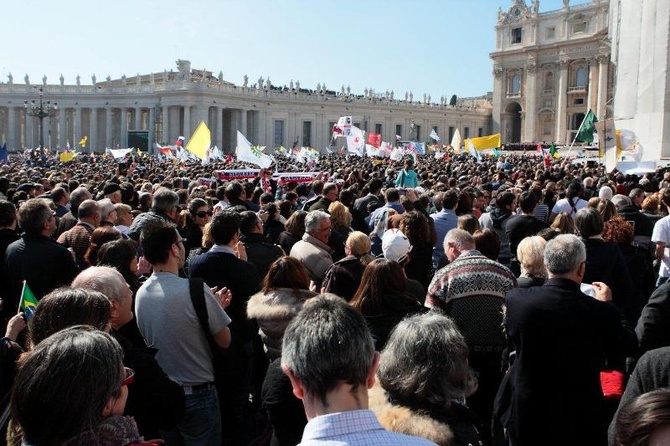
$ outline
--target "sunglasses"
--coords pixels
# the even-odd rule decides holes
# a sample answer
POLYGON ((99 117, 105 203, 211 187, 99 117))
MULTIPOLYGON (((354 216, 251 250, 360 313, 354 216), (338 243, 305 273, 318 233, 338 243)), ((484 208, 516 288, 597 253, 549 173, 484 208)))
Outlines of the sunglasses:
POLYGON ((204 218, 208 216, 211 217, 213 214, 214 213, 210 210, 206 211, 202 211, 195 213, 196 217, 200 218, 204 218))
POLYGON ((125 377, 123 381, 121 383, 121 387, 126 386, 133 383, 135 374, 134 370, 130 368, 126 367, 124 367, 125 377))

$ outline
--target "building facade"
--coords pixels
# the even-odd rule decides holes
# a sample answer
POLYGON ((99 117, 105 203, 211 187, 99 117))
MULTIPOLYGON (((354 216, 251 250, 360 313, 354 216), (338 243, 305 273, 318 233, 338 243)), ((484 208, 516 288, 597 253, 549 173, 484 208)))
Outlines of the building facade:
POLYGON ((200 122, 205 121, 212 133, 212 141, 227 153, 235 150, 237 129, 253 143, 273 148, 291 147, 295 144, 314 147, 322 151, 329 145, 332 127, 342 115, 352 115, 355 124, 364 130, 381 134, 384 141, 394 142, 397 134, 407 140, 428 141, 431 130, 435 129, 446 144, 457 128, 463 137, 487 135, 491 130, 491 103, 489 97, 461 99, 454 105, 448 105, 446 96, 434 103, 424 96, 423 101, 414 101, 411 94, 403 99, 394 98, 393 92, 380 94, 367 90, 359 96, 342 87, 340 92, 329 91, 320 86, 315 90, 301 89, 299 83, 278 87, 261 78, 251 86, 246 75, 242 86, 225 81, 220 73, 217 78, 207 71, 191 69, 189 61, 178 60, 177 70, 99 81, 93 76, 89 85, 83 85, 78 75, 75 85, 66 85, 62 76, 58 85, 48 84, 46 77, 36 86, 26 76, 23 83, 16 83, 10 74, 8 81, 0 84, 0 136, 10 150, 38 146, 40 120, 30 114, 23 102, 35 100, 40 88, 46 101, 57 102, 58 108, 52 115, 42 119, 44 145, 51 148, 75 147, 83 137, 87 137, 86 150, 99 152, 108 147, 146 147, 150 152, 155 150, 156 144, 172 144, 180 134, 188 139, 200 122))
POLYGON ((592 0, 586 4, 570 5, 570 0, 565 0, 561 10, 539 13, 540 0, 532 0, 530 7, 524 0, 514 0, 507 13, 499 9, 496 29, 496 49, 492 52, 494 84, 493 93, 492 133, 501 132, 502 140, 508 142, 553 142, 566 145, 571 144, 587 111, 592 110, 599 119, 612 118, 613 74, 610 61, 610 41, 608 37, 608 22, 609 0, 592 0))

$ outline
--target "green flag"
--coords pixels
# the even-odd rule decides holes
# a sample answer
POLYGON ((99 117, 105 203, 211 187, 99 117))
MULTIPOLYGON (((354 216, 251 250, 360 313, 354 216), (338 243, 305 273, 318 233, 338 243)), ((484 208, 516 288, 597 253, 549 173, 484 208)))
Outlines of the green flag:
POLYGON ((552 158, 558 158, 559 156, 554 142, 553 141, 549 149, 549 153, 552 158))
POLYGON ((595 123, 597 119, 594 113, 589 109, 582 123, 581 128, 577 136, 577 139, 582 142, 592 143, 594 139, 595 123))
POLYGON ((23 311, 26 319, 28 321, 31 319, 35 311, 38 302, 36 298, 33 293, 28 286, 26 281, 24 279, 22 294, 19 306, 19 311, 23 311))

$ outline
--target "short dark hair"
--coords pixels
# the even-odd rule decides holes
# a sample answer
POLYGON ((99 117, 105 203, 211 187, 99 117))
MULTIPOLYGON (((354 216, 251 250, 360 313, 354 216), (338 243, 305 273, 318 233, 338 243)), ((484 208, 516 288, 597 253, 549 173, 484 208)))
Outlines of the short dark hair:
POLYGON ((178 239, 178 234, 176 230, 176 225, 162 221, 156 221, 148 224, 142 229, 140 236, 140 244, 144 256, 151 264, 164 263, 169 259, 169 252, 172 246, 178 239))
POLYGON ((520 194, 518 202, 521 209, 523 213, 529 213, 533 212, 537 203, 537 199, 534 193, 529 191, 525 191, 520 194))
POLYGON ((210 232, 215 244, 220 245, 224 245, 228 244, 240 229, 242 218, 239 213, 229 210, 223 210, 215 215, 211 221, 210 232))
POLYGON ((225 188, 224 194, 226 199, 231 200, 238 200, 244 191, 243 187, 240 183, 236 181, 231 181, 225 188))
POLYGON ((397 189, 392 187, 387 189, 386 190, 384 194, 385 198, 387 202, 393 202, 397 201, 401 198, 397 189))
POLYGON ((459 198, 458 194, 455 190, 451 189, 442 193, 441 197, 442 209, 453 210, 457 203, 459 198))
POLYGON ((240 213, 241 219, 239 228, 243 235, 250 234, 260 219, 255 212, 251 211, 245 211, 240 213))
POLYGON ((14 204, 8 201, 4 200, 0 200, 0 228, 9 227, 17 218, 16 213, 16 208, 14 204))
POLYGON ((383 181, 382 180, 377 178, 373 178, 369 183, 368 188, 370 193, 375 194, 377 194, 381 189, 383 185, 383 181))

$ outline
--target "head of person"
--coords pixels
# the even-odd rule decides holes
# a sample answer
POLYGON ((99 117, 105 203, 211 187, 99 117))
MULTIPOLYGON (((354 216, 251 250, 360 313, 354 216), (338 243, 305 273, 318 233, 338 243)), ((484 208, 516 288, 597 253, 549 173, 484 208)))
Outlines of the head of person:
POLYGON ((328 211, 331 217, 331 222, 334 228, 350 228, 353 218, 348 208, 340 201, 337 201, 330 204, 328 208, 328 211))
POLYGON ((332 230, 330 215, 324 211, 316 210, 308 213, 305 219, 305 232, 323 243, 327 243, 332 230))
POLYGON ((188 215, 191 221, 197 226, 201 228, 205 226, 211 219, 213 214, 212 210, 210 210, 207 202, 202 198, 193 198, 189 203, 187 208, 188 210, 188 215))
POLYGON ((56 225, 55 212, 51 209, 49 200, 38 198, 26 200, 19 208, 18 215, 18 221, 19 225, 27 235, 51 235, 56 229, 56 225))
POLYGON ((453 319, 441 314, 431 312, 405 318, 394 328, 384 349, 381 354, 377 377, 383 389, 387 392, 388 398, 410 407, 417 405, 431 407, 438 410, 448 408, 453 400, 465 398, 473 394, 477 388, 477 380, 475 372, 468 366, 468 347, 464 337, 458 329, 453 319))
POLYGON ((223 246, 234 243, 238 240, 242 221, 242 216, 237 212, 229 210, 223 210, 215 215, 212 220, 210 226, 210 233, 215 244, 223 246))
POLYGON ((475 248, 483 255, 492 260, 497 260, 500 253, 501 242, 497 233, 493 230, 489 228, 485 228, 477 231, 472 235, 475 241, 475 248))
POLYGON ((16 208, 14 204, 8 201, 4 200, 0 200, 0 228, 15 228, 17 221, 17 213, 16 208))
POLYGON ((110 182, 104 185, 103 194, 104 198, 110 199, 114 203, 118 203, 122 202, 122 195, 121 188, 119 184, 112 182, 110 182))
POLYGON ((434 245, 432 225, 431 220, 422 213, 414 211, 402 213, 398 228, 402 233, 406 235, 409 240, 411 245, 415 247, 424 247, 430 245, 434 245))
POLYGON ((622 194, 616 194, 611 198, 611 202, 615 205, 617 210, 621 209, 622 207, 629 206, 633 204, 632 200, 629 197, 622 194))
POLYGON ((519 244, 517 248, 517 258, 521 265, 521 274, 528 277, 538 277, 543 278, 547 275, 544 263, 544 250, 547 242, 542 236, 531 236, 523 239, 519 244))
POLYGON ((308 213, 308 212, 301 210, 295 210, 292 214, 287 221, 285 225, 285 229, 296 238, 301 238, 305 232, 305 219, 308 213))
POLYGON ((406 159, 404 162, 404 168, 405 170, 409 170, 413 168, 414 164, 413 160, 409 159, 406 159))
MULTIPOLYGON (((617 208, 613 201, 601 200, 597 205, 595 209, 599 212, 604 222, 607 221, 617 214, 617 208)), ((628 197, 623 197, 626 198, 628 197)))
POLYGON ((129 227, 132 223, 134 217, 132 213, 132 209, 130 205, 122 203, 116 203, 114 206, 116 210, 117 216, 116 225, 129 227))
POLYGON ((643 189, 639 188, 633 188, 629 193, 629 198, 631 199, 631 203, 632 203, 639 207, 643 201, 645 197, 645 193, 643 189))
POLYGON ((103 211, 99 202, 91 199, 88 199, 81 202, 78 207, 77 216, 79 220, 87 222, 95 227, 99 226, 102 219, 102 213, 103 211))
POLYGON ((407 236, 403 232, 396 228, 392 228, 385 231, 382 237, 382 252, 385 259, 399 263, 402 266, 408 262, 411 254, 412 246, 407 236))
POLYGON ((351 300, 350 303, 354 308, 364 314, 368 314, 378 311, 388 305, 388 301, 395 296, 403 295, 406 289, 406 277, 400 263, 384 258, 379 258, 370 262, 365 269, 359 286, 351 300))
POLYGON ((183 240, 177 230, 175 225, 162 221, 160 222, 153 222, 143 227, 140 237, 140 244, 143 254, 147 261, 155 267, 158 265, 164 265, 171 261, 177 262, 181 259, 178 266, 181 267, 185 259, 185 249, 183 245, 183 240))
POLYGON ((166 216, 175 222, 178 220, 181 209, 179 205, 180 200, 178 194, 172 190, 165 187, 159 187, 153 195, 151 209, 155 212, 162 214, 166 216))
POLYGON ((86 200, 92 199, 92 195, 88 189, 84 186, 80 186, 71 191, 69 199, 70 205, 70 210, 74 217, 78 215, 78 209, 81 203, 86 200))
POLYGON ((91 265, 96 265, 97 263, 98 251, 105 243, 116 240, 122 239, 122 233, 113 226, 103 226, 97 228, 91 233, 90 240, 90 244, 84 256, 85 260, 91 265))
POLYGON ((58 204, 63 205, 67 204, 69 200, 69 195, 66 189, 63 187, 58 186, 51 190, 50 194, 50 198, 53 202, 58 204))
POLYGON ((579 237, 573 234, 561 234, 547 242, 544 252, 544 262, 550 278, 555 277, 579 278, 578 283, 581 283, 585 268, 586 256, 586 251, 585 246, 579 237))
POLYGON ((135 274, 138 268, 137 259, 137 247, 134 241, 126 239, 121 239, 106 242, 99 248, 97 256, 97 265, 106 266, 111 266, 121 273, 125 277, 135 274))
POLYGON ((575 226, 578 233, 582 238, 587 238, 599 235, 602 233, 604 224, 602 215, 595 209, 587 207, 579 210, 576 215, 575 220, 575 226))
POLYGON ((111 222, 112 224, 116 223, 117 216, 116 209, 113 202, 109 198, 105 198, 98 201, 100 209, 101 216, 103 221, 111 222))
POLYGON ((571 215, 566 212, 560 212, 555 218, 550 227, 563 234, 575 234, 575 224, 574 220, 571 215))
POLYGON ((89 326, 74 326, 58 332, 40 342, 28 355, 16 375, 11 402, 11 416, 21 426, 25 443, 40 446, 60 445, 76 436, 101 424, 106 417, 122 415, 128 394, 127 384, 131 382, 130 371, 123 367, 123 352, 119 344, 108 334, 89 326))
POLYGON ((132 291, 119 271, 109 266, 94 266, 83 271, 76 277, 72 283, 72 288, 82 288, 88 290, 98 291, 106 296, 111 301, 111 323, 113 328, 117 330, 129 322, 133 319, 132 306, 133 302, 132 295, 132 291))
POLYGON ((652 214, 657 214, 659 210, 659 206, 660 202, 658 194, 654 194, 645 198, 641 206, 642 210, 647 213, 652 214))
POLYGON ((466 231, 471 234, 473 234, 480 229, 480 225, 478 219, 474 215, 470 214, 465 214, 458 217, 457 224, 457 228, 462 229, 466 231))
POLYGON ((387 189, 386 189, 384 193, 385 201, 388 203, 394 202, 398 202, 400 200, 400 196, 398 191, 396 188, 392 187, 387 189))
POLYGON ((309 289, 310 281, 307 270, 303 263, 292 257, 288 256, 283 256, 272 263, 263 281, 262 292, 266 293, 279 288, 286 288, 291 289, 296 296, 302 296, 301 292, 309 289))
POLYGON ((660 446, 668 444, 670 440, 670 389, 660 388, 639 395, 621 407, 614 423, 614 446, 660 446))
POLYGON ((503 210, 507 212, 512 212, 514 209, 514 205, 516 198, 513 192, 505 191, 497 195, 495 202, 498 209, 503 210))
POLYGON ((476 249, 475 240, 471 234, 464 230, 456 228, 449 231, 446 235, 443 243, 445 255, 451 263, 452 262, 459 257, 462 252, 476 249))
POLYGON ((324 184, 322 195, 327 199, 331 201, 337 201, 339 196, 338 188, 336 183, 329 182, 324 184))
POLYGON ((519 201, 519 206, 524 214, 532 214, 534 210, 537 203, 537 199, 534 193, 527 191, 520 193, 518 203, 519 201))
POLYGON ((236 181, 232 181, 225 187, 224 192, 225 199, 229 202, 239 201, 245 199, 245 192, 244 187, 240 183, 236 181))
POLYGON ((321 294, 307 301, 303 308, 289 324, 283 336, 281 366, 290 379, 293 389, 293 393, 307 404, 313 405, 328 406, 328 396, 334 391, 343 389, 357 401, 361 409, 368 405, 358 397, 373 385, 378 356, 375 352, 373 337, 362 315, 340 297, 330 294, 321 294))
POLYGON ((367 265, 374 258, 370 255, 371 247, 371 242, 368 235, 360 231, 352 231, 348 236, 345 242, 345 252, 349 255, 359 258, 364 265, 367 265))
POLYGON ((604 223, 603 227, 602 236, 605 241, 615 244, 620 247, 630 246, 634 239, 634 227, 621 216, 617 215, 604 223))
POLYGON ((582 184, 578 181, 573 181, 571 182, 570 182, 566 190, 566 198, 570 199, 571 200, 576 199, 581 197, 584 189, 582 184))
POLYGON ((377 195, 379 194, 383 185, 383 181, 381 179, 377 178, 373 178, 368 184, 368 190, 370 194, 377 195))
POLYGON ((66 287, 54 289, 40 300, 29 323, 29 339, 32 346, 36 345, 46 338, 59 331, 75 325, 89 325, 101 330, 108 330, 111 317, 111 304, 107 296, 97 291, 66 287))

